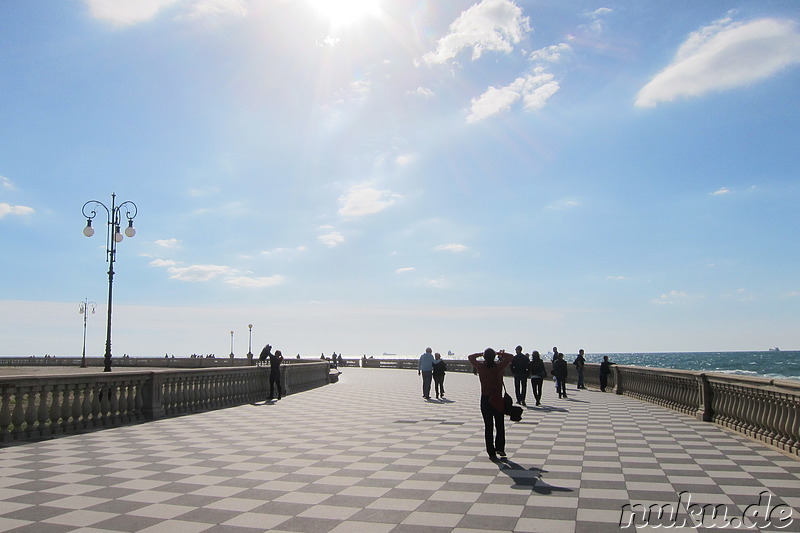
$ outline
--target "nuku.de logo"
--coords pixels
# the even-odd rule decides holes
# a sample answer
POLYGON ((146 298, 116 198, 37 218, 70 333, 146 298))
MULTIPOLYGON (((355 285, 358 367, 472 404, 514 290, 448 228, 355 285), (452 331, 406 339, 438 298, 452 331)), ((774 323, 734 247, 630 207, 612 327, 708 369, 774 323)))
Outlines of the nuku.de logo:
POLYGON ((742 512, 729 513, 728 504, 705 504, 691 503, 692 495, 686 491, 678 493, 678 503, 671 503, 646 505, 639 503, 622 505, 619 525, 621 529, 652 527, 672 528, 693 527, 760 530, 769 527, 777 529, 784 529, 791 525, 794 521, 792 508, 783 503, 773 504, 772 499, 773 495, 768 491, 762 491, 759 495, 758 502, 750 505, 742 512))

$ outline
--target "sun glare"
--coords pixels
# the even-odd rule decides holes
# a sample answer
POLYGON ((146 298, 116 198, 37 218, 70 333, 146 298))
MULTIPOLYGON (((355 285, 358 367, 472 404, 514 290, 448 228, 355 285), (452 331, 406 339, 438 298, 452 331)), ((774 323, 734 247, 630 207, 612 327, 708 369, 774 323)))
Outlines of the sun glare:
POLYGON ((379 15, 380 11, 379 6, 379 0, 307 0, 311 7, 322 16, 328 19, 330 25, 336 27, 343 26, 355 23, 367 17, 379 15))

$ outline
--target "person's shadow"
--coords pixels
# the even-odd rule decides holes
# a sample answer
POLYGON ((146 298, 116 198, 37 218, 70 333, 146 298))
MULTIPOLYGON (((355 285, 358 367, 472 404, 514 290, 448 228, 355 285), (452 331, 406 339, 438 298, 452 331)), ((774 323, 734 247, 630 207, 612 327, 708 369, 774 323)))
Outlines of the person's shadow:
POLYGON ((522 490, 530 490, 539 494, 548 495, 559 492, 571 492, 574 490, 568 488, 553 486, 541 480, 541 474, 547 472, 537 467, 532 467, 528 469, 510 460, 497 463, 501 472, 509 476, 514 482, 511 488, 522 490))

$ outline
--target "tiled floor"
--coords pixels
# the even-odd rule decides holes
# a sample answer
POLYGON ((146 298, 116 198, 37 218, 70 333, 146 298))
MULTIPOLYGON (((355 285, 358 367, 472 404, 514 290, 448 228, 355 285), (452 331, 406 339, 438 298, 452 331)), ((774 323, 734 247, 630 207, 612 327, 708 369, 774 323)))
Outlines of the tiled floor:
POLYGON ((250 405, 0 449, 0 531, 41 533, 74 531, 171 533, 264 531, 362 533, 515 531, 600 533, 620 530, 620 521, 642 525, 643 508, 654 504, 667 510, 660 523, 651 512, 648 528, 686 523, 690 531, 705 504, 712 504, 728 518, 717 517, 716 529, 733 531, 746 508, 772 512, 771 527, 761 515, 761 530, 800 532, 800 461, 741 436, 654 405, 594 390, 570 391, 570 399, 559 400, 548 383, 543 408, 528 408, 521 423, 506 422, 508 463, 491 463, 484 452, 476 376, 451 373, 446 377, 447 402, 424 401, 415 371, 345 368, 339 383, 289 396, 276 403, 250 405))

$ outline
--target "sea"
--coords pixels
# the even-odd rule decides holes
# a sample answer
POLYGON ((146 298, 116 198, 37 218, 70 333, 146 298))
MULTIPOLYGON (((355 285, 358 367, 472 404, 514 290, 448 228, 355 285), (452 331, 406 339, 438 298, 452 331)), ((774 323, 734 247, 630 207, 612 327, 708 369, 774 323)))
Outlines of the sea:
MULTIPOLYGON (((659 368, 725 373, 773 379, 800 380, 800 351, 785 351, 772 350, 768 351, 704 352, 674 352, 585 354, 588 363, 599 363, 606 354, 611 361, 617 364, 659 368)), ((375 358, 415 358, 419 355, 386 355, 375 355, 375 358)), ((442 353, 443 359, 463 359, 463 356, 442 353)), ((565 358, 571 363, 576 354, 565 354, 565 358)), ((543 359, 549 360, 552 354, 543 354, 543 359)))

